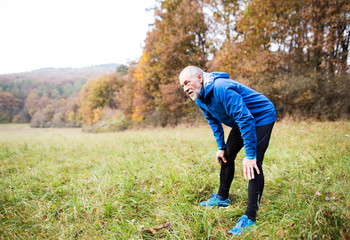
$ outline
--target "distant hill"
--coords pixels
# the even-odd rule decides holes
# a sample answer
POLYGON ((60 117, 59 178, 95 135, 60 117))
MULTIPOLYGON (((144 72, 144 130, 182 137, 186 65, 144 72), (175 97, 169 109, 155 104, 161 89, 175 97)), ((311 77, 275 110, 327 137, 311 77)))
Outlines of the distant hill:
POLYGON ((0 75, 0 83, 3 82, 31 81, 36 82, 50 82, 56 84, 64 82, 85 81, 91 78, 97 78, 105 74, 116 72, 116 69, 120 64, 113 63, 111 64, 93 65, 93 66, 78 68, 47 68, 39 69, 27 72, 4 74, 0 75))
POLYGON ((85 83, 90 79, 97 79, 104 75, 118 72, 118 74, 126 74, 128 66, 117 64, 104 64, 78 68, 46 68, 25 72, 0 75, 0 122, 31 122, 33 126, 41 127, 56 126, 81 126, 80 121, 78 95, 85 83))

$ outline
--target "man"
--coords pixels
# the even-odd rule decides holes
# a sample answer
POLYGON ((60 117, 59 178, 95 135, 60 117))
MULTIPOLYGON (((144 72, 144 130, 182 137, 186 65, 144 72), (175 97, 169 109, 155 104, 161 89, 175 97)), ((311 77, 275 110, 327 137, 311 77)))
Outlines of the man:
POLYGON ((182 88, 198 106, 203 112, 212 130, 217 143, 218 149, 216 156, 216 160, 221 166, 219 191, 206 201, 199 204, 204 207, 211 206, 216 206, 227 207, 229 203, 229 189, 234 176, 235 167, 234 162, 236 156, 244 145, 245 151, 245 157, 243 161, 243 167, 245 179, 249 178, 248 191, 248 201, 245 213, 238 221, 236 225, 228 233, 239 235, 245 230, 249 230, 256 220, 256 216, 264 186, 264 178, 262 166, 264 154, 268 146, 270 137, 274 123, 276 120, 276 111, 272 102, 263 95, 236 81, 229 79, 228 73, 217 72, 209 73, 203 72, 200 68, 193 66, 189 66, 181 71, 179 78, 182 88), (226 144, 224 140, 224 132, 222 123, 232 128, 229 135, 226 144))

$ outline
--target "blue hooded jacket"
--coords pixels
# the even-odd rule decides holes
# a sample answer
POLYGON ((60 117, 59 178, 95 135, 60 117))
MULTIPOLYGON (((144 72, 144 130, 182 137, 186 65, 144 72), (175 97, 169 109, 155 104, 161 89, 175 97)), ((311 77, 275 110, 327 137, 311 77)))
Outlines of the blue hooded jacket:
POLYGON ((239 127, 244 144, 246 158, 251 159, 256 158, 256 148, 257 144, 255 126, 260 126, 272 123, 276 121, 276 111, 274 106, 270 100, 263 95, 244 85, 236 81, 229 79, 229 75, 227 73, 217 72, 211 73, 203 73, 203 86, 199 97, 196 101, 196 103, 206 117, 215 137, 219 150, 225 149, 224 132, 222 125, 222 123, 230 127, 235 128, 239 127))

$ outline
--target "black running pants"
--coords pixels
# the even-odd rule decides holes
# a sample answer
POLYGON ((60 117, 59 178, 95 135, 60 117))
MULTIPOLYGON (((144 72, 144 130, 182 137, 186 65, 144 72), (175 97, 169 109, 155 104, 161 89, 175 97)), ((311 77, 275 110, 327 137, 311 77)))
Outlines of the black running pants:
MULTIPOLYGON (((256 221, 256 214, 259 207, 260 202, 263 191, 264 185, 264 176, 262 166, 265 152, 269 144, 270 137, 274 124, 274 123, 256 127, 257 145, 257 164, 261 174, 257 174, 256 170, 254 170, 255 178, 249 181, 248 188, 248 202, 247 207, 245 213, 252 221, 256 221)), ((230 133, 226 143, 225 156, 227 163, 222 163, 220 175, 220 185, 218 195, 224 199, 228 198, 230 186, 234 177, 235 167, 234 163, 236 156, 243 146, 243 140, 239 128, 233 128, 230 133)))

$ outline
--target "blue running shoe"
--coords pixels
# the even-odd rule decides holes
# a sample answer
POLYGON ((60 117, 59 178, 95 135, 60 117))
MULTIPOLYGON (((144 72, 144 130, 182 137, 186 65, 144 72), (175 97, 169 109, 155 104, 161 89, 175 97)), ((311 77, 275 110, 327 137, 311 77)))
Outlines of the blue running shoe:
POLYGON ((237 235, 241 235, 242 233, 242 232, 246 231, 251 230, 251 226, 255 223, 249 219, 247 215, 243 215, 238 221, 235 227, 228 231, 229 234, 237 235))
POLYGON ((226 207, 230 206, 229 205, 229 198, 228 198, 224 200, 220 200, 217 196, 217 194, 212 194, 212 197, 207 200, 208 201, 200 202, 200 205, 203 207, 213 206, 226 207))

